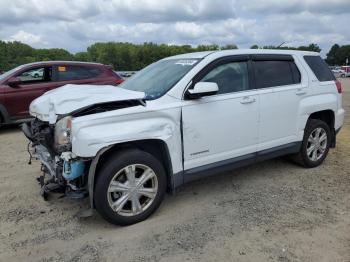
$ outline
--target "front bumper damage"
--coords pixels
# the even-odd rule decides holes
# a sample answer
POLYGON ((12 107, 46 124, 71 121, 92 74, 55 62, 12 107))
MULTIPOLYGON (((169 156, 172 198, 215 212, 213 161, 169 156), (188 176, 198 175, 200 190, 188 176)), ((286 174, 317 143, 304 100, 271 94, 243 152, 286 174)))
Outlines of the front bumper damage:
POLYGON ((51 156, 47 149, 41 145, 29 145, 29 149, 30 157, 35 159, 41 162, 41 168, 42 174, 37 179, 41 187, 40 194, 45 200, 47 200, 50 192, 61 193, 65 193, 65 188, 63 184, 59 182, 59 178, 57 174, 59 168, 55 160, 51 156))
POLYGON ((90 161, 89 159, 81 159, 77 157, 71 152, 60 152, 55 149, 53 142, 53 128, 46 124, 46 125, 38 120, 32 120, 34 121, 22 125, 22 130, 25 135, 30 141, 28 145, 28 151, 30 158, 40 161, 42 174, 37 179, 41 187, 40 193, 46 201, 48 198, 50 193, 60 193, 64 196, 71 198, 83 198, 88 195, 87 172, 90 161))

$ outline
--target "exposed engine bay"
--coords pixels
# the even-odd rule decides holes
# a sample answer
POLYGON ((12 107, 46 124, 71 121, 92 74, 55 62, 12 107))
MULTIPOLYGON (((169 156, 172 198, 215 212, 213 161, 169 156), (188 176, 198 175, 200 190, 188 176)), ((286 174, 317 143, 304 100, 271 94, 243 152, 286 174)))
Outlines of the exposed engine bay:
MULTIPOLYGON (((31 163, 31 159, 33 158, 41 162, 41 170, 43 173, 37 179, 41 187, 41 194, 46 201, 50 192, 63 194, 65 196, 73 198, 82 198, 88 195, 87 184, 87 174, 91 161, 90 159, 81 159, 76 157, 70 152, 71 148, 71 143, 61 144, 57 143, 57 134, 55 137, 55 132, 57 132, 57 126, 51 125, 47 122, 42 121, 38 119, 35 119, 30 122, 22 125, 22 131, 29 140, 28 148, 28 152, 30 156, 29 164, 31 163)), ((70 136, 68 132, 66 136, 70 136)))

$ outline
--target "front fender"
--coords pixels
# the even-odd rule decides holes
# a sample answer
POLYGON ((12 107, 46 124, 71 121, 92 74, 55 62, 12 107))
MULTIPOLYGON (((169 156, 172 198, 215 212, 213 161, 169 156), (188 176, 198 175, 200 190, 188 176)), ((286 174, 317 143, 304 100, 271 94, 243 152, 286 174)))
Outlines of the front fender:
POLYGON ((100 150, 117 144, 134 141, 152 139, 157 139, 165 142, 169 150, 174 174, 182 170, 182 154, 180 126, 180 108, 174 108, 163 111, 153 111, 129 115, 109 116, 104 117, 102 116, 97 119, 73 120, 72 139, 72 152, 80 157, 95 157, 100 150))

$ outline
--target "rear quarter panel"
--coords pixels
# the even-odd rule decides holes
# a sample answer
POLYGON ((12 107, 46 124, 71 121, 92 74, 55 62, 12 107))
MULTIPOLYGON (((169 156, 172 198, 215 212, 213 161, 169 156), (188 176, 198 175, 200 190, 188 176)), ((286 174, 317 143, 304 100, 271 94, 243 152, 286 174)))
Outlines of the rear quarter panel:
POLYGON ((304 130, 306 123, 308 119, 311 114, 319 111, 328 110, 332 110, 336 115, 337 109, 337 97, 335 94, 329 93, 325 93, 323 94, 319 94, 311 96, 308 97, 302 100, 300 104, 300 111, 299 115, 301 116, 299 123, 299 130, 304 130))
POLYGON ((299 58, 302 62, 307 74, 309 79, 308 88, 308 95, 301 100, 299 112, 300 119, 299 120, 300 139, 304 138, 303 137, 303 132, 306 125, 308 119, 311 114, 319 111, 328 110, 332 110, 335 116, 335 123, 337 120, 337 113, 339 108, 341 108, 341 96, 338 92, 334 81, 328 81, 320 82, 316 77, 305 61, 302 55, 299 58))

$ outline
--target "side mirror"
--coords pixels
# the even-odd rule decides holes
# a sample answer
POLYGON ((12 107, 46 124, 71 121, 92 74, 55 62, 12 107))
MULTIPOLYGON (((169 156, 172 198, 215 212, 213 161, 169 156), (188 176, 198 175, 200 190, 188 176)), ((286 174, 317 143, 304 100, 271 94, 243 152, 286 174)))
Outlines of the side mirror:
POLYGON ((11 77, 7 82, 7 84, 11 87, 15 88, 19 87, 19 86, 22 82, 20 78, 16 77, 11 77))
POLYGON ((188 89, 186 94, 187 98, 192 99, 196 99, 200 98, 204 96, 208 96, 213 95, 217 93, 219 89, 217 83, 213 82, 197 82, 193 88, 194 89, 188 89))

